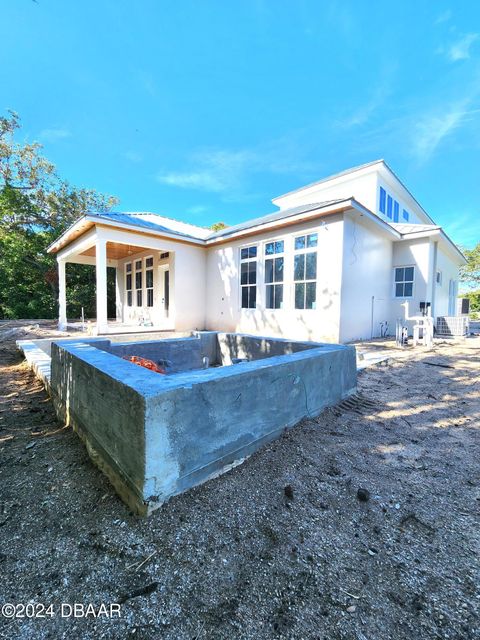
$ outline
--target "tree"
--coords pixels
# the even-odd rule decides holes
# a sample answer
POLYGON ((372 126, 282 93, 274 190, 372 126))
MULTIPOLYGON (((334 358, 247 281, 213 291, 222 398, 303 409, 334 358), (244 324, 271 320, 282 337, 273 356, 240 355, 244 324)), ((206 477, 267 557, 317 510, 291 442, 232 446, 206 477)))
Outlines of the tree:
POLYGON ((461 268, 461 272, 460 276, 462 281, 470 285, 476 286, 480 284, 480 242, 472 249, 464 249, 463 252, 467 260, 467 264, 461 268))
MULTIPOLYGON (((75 188, 59 178, 53 165, 41 155, 41 147, 38 143, 20 144, 15 141, 15 134, 19 127, 19 117, 11 111, 8 117, 0 117, 0 318, 55 318, 58 299, 58 278, 56 258, 46 252, 47 246, 78 218, 89 210, 107 211, 119 201, 111 196, 105 196, 92 190, 75 188)), ((94 269, 85 265, 69 265, 68 272, 67 304, 71 315, 78 317, 82 306, 93 316, 94 310, 94 269)))
POLYGON ((210 229, 215 232, 219 231, 228 227, 224 222, 221 221, 214 223, 208 227, 210 229))

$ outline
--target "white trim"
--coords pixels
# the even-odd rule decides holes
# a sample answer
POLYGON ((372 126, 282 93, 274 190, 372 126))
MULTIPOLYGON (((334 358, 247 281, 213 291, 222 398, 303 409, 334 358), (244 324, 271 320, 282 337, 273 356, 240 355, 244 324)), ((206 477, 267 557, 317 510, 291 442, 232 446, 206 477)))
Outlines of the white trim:
POLYGON ((412 299, 415 297, 416 281, 416 264, 409 264, 405 265, 397 265, 393 266, 392 270, 393 284, 393 298, 396 300, 408 299, 412 299), (405 269, 407 268, 413 268, 413 280, 404 280, 396 282, 395 277, 396 269, 405 269), (408 283, 412 282, 412 296, 396 296, 396 284, 402 284, 408 283))

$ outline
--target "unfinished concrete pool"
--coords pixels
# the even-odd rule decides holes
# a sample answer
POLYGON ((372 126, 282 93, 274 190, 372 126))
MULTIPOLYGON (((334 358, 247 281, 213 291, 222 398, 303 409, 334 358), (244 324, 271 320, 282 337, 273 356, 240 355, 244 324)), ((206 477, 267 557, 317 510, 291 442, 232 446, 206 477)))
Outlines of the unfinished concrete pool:
POLYGON ((195 332, 191 337, 140 342, 114 343, 104 339, 53 342, 51 346, 51 374, 50 391, 58 415, 80 435, 95 463, 108 477, 121 497, 135 513, 145 516, 170 498, 227 470, 304 418, 317 416, 327 406, 335 404, 356 390, 355 348, 348 346, 304 342, 216 332, 195 332), (157 373, 129 361, 132 355, 158 363, 166 374, 157 373))

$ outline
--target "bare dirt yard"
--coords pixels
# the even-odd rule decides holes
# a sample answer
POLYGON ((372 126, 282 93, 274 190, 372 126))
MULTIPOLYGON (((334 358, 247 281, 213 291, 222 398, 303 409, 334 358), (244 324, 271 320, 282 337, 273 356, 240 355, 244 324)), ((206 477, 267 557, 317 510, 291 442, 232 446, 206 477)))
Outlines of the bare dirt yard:
MULTIPOLYGON (((409 350, 402 359, 368 367, 359 376, 357 399, 327 410, 316 420, 306 420, 229 473, 166 503, 146 521, 133 517, 89 459, 78 437, 57 421, 47 396, 15 350, 15 337, 0 343, 0 603, 53 605, 43 618, 16 618, 0 617, 0 636, 9 640, 126 638, 184 640, 217 639, 394 640, 479 638, 480 384, 480 337, 455 344, 437 344, 433 351, 409 350), (122 617, 61 617, 61 604, 92 604, 98 614, 101 604, 120 603, 122 617), (359 500, 358 488, 369 490, 369 500, 359 500)), ((44 325, 30 333, 46 336, 51 327, 44 325)))

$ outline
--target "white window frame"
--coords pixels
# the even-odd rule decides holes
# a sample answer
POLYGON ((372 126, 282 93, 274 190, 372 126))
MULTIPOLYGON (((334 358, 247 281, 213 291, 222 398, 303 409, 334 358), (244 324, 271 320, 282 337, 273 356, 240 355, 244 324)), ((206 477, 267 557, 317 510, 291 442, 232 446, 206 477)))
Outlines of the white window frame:
POLYGON ((294 235, 293 238, 293 269, 292 273, 293 287, 293 309, 296 311, 312 312, 317 310, 318 292, 318 248, 319 234, 318 230, 310 230, 294 235), (315 282, 315 298, 314 305, 311 309, 305 306, 300 308, 296 308, 296 284, 304 284, 304 304, 306 304, 307 284, 310 284, 315 282), (302 254, 305 255, 305 266, 304 279, 300 280, 295 280, 295 257, 302 254), (316 258, 315 265, 315 278, 306 278, 306 255, 310 253, 315 253, 316 258), (317 238, 317 244, 313 247, 307 247, 308 237, 316 234, 317 238), (300 249, 295 249, 296 240, 301 237, 305 237, 305 247, 300 249))
POLYGON ((406 265, 397 265, 393 267, 393 297, 398 300, 405 299, 410 299, 414 298, 415 294, 415 272, 416 266, 413 264, 406 265), (406 280, 396 281, 396 269, 406 269, 409 268, 413 268, 413 280, 406 280), (412 283, 412 294, 409 296, 404 295, 400 296, 396 296, 396 284, 402 284, 404 285, 408 283, 412 283))
MULTIPOLYGON (((285 295, 286 289, 285 285, 286 249, 286 239, 282 237, 265 240, 262 244, 263 264, 263 288, 265 297, 264 304, 265 309, 269 311, 277 312, 285 309, 285 295), (275 281, 275 279, 267 283, 266 278, 266 260, 273 260, 273 278, 275 278, 275 260, 279 258, 283 259, 283 276, 281 281, 275 281), (267 287, 282 286, 282 302, 280 307, 267 307, 267 287), (278 253, 275 252, 271 254, 266 254, 267 245, 281 243, 283 244, 283 251, 278 253)), ((275 288, 274 290, 274 301, 275 299, 275 288)))
POLYGON ((124 268, 124 272, 125 278, 124 282, 125 288, 125 305, 128 307, 133 307, 133 280, 134 276, 133 271, 133 265, 131 261, 125 263, 124 268), (131 286, 129 290, 127 287, 127 280, 129 275, 130 276, 131 286), (131 268, 129 272, 127 272, 127 266, 130 266, 131 268), (129 292, 131 295, 131 301, 129 305, 129 292))
POLYGON ((142 257, 137 259, 133 260, 134 268, 134 279, 135 301, 135 307, 139 308, 143 308, 143 304, 144 300, 143 301, 144 278, 144 262, 142 257), (141 275, 141 287, 137 287, 137 275, 139 272, 141 275), (138 299, 139 301, 138 295, 139 291, 141 298, 141 304, 138 304, 138 299), (141 264, 140 268, 136 266, 138 262, 141 264))
MULTIPOLYGON (((258 306, 259 278, 259 266, 260 262, 259 257, 259 251, 260 247, 259 243, 249 243, 238 248, 239 264, 239 307, 241 312, 256 310, 258 306), (250 282, 242 283, 242 264, 252 262, 256 262, 256 272, 255 283, 251 284, 250 282), (255 287, 255 306, 251 307, 243 307, 243 288, 255 287), (248 249, 256 248, 256 255, 253 257, 242 258, 242 250, 248 249)), ((250 301, 250 291, 247 295, 250 301)))
POLYGON ((154 307, 154 287, 155 281, 154 270, 154 265, 155 263, 153 255, 149 255, 144 257, 144 277, 145 299, 145 306, 150 309, 154 307), (147 274, 148 270, 152 272, 152 286, 150 287, 147 286, 147 274), (152 305, 148 305, 148 294, 150 290, 151 292, 152 305), (152 266, 147 268, 147 262, 148 258, 152 260, 152 266))

